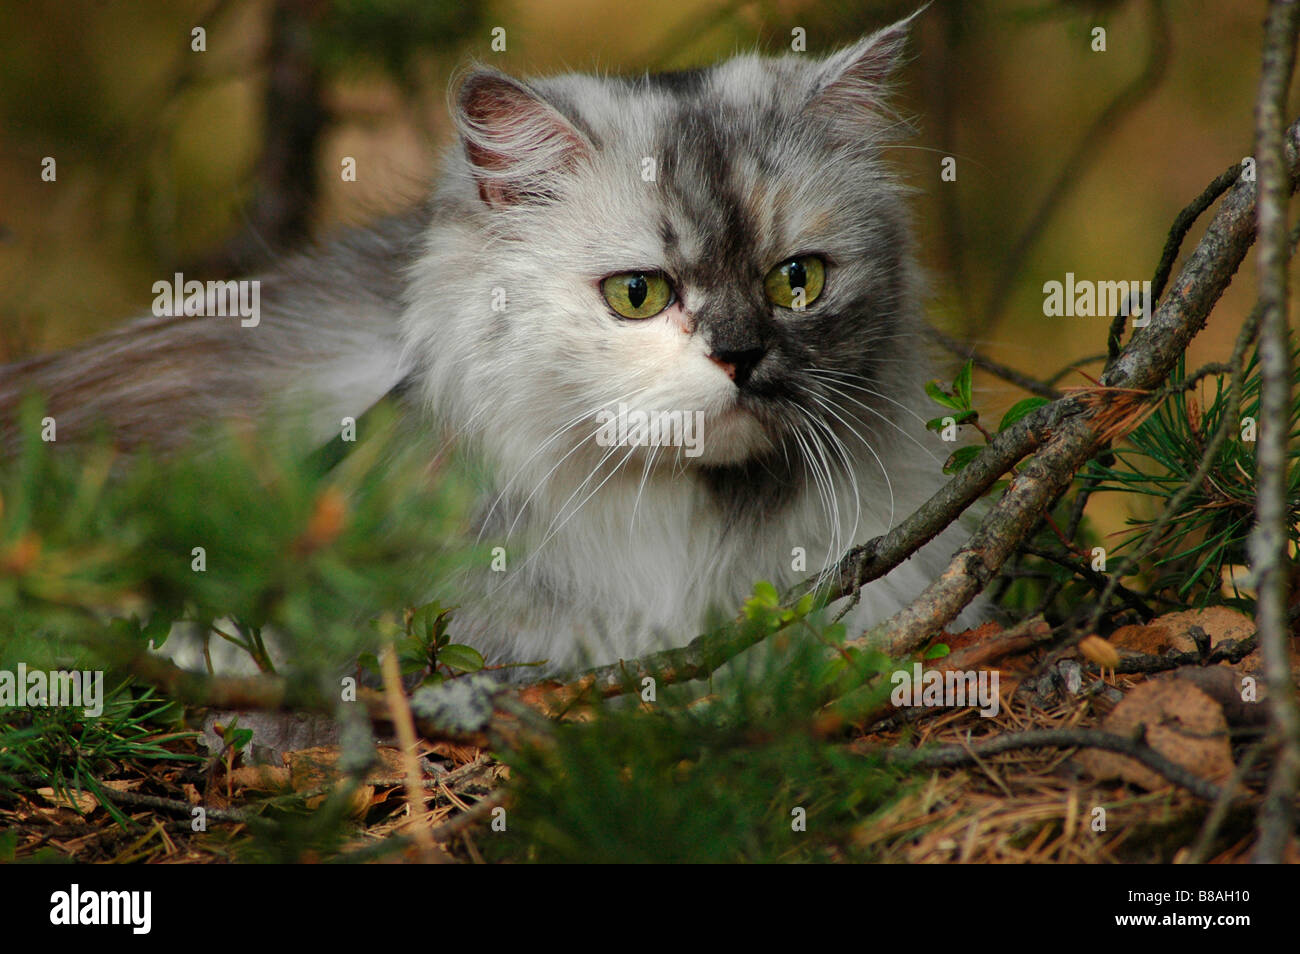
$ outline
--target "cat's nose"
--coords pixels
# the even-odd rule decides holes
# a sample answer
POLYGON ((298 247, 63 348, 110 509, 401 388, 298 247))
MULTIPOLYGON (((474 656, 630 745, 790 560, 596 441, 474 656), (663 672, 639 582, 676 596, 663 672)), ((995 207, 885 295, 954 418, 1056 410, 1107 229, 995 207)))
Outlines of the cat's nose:
POLYGON ((743 387, 748 380, 756 366, 766 354, 767 350, 764 346, 739 350, 717 350, 710 354, 709 358, 719 365, 733 380, 738 387, 743 387))

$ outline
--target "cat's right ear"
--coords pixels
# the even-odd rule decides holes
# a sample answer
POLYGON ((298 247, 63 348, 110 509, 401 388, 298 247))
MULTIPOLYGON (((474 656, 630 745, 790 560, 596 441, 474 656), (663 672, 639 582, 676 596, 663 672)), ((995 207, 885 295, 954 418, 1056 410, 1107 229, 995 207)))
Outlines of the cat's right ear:
POLYGON ((886 107, 890 79, 902 63, 909 34, 916 21, 928 8, 928 4, 909 16, 832 55, 821 63, 816 77, 812 106, 828 115, 849 123, 878 123, 886 107))
POLYGON ((467 157, 483 203, 494 208, 508 207, 533 198, 552 196, 557 177, 571 171, 589 152, 592 144, 562 113, 525 85, 495 70, 477 70, 467 76, 459 88, 456 121, 467 157))

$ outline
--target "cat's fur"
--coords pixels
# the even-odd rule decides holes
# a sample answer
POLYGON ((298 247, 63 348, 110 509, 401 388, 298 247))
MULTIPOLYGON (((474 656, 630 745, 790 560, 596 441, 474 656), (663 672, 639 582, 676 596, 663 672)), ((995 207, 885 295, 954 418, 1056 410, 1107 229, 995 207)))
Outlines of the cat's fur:
MULTIPOLYGON (((203 419, 254 415, 287 398, 310 400, 322 438, 401 382, 434 434, 449 430, 486 460, 492 473, 476 526, 482 542, 507 547, 506 571, 483 570, 460 583, 457 635, 495 661, 547 660, 553 672, 688 641, 714 613, 732 613, 760 578, 784 588, 904 517, 939 486, 941 453, 921 424, 919 386, 928 373, 918 333, 920 292, 903 189, 879 154, 900 132, 883 92, 905 44, 906 21, 827 58, 742 56, 709 69, 622 79, 575 74, 524 83, 481 68, 462 81, 454 108, 459 135, 428 207, 289 262, 264 280, 261 324, 252 330, 203 318, 147 320, 77 350, 0 370, 0 404, 9 407, 26 388, 47 393, 62 436, 106 418, 122 441, 171 445, 203 419), (689 459, 680 448, 598 447, 595 414, 621 402, 639 410, 705 412, 703 456, 689 459), (601 277, 640 268, 669 275, 681 299, 656 318, 634 321, 613 315, 600 294, 601 277), (829 261, 825 292, 802 314, 772 306, 763 295, 764 274, 784 258, 816 252, 829 261), (722 358, 760 349, 765 354, 740 388, 722 358)), ((950 531, 884 579, 868 585, 851 623, 866 625, 898 609, 934 577, 958 541, 950 531)))

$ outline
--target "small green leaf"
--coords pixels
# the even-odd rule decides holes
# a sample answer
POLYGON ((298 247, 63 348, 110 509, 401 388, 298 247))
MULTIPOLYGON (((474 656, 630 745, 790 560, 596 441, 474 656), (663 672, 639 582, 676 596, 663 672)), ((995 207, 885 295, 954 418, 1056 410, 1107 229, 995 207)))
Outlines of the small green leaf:
POLYGON ((961 410, 965 409, 961 405, 955 398, 944 391, 938 381, 932 380, 926 382, 924 386, 927 394, 937 403, 945 407, 956 410, 961 410))
POLYGON ((237 752, 241 750, 251 742, 254 732, 250 729, 242 729, 237 727, 238 715, 229 725, 225 727, 223 734, 223 741, 227 747, 237 752))
POLYGON ((410 623, 409 634, 425 646, 435 646, 443 636, 450 622, 452 608, 443 608, 438 600, 416 608, 412 614, 410 623))
POLYGON ((399 670, 402 675, 408 675, 423 671, 428 665, 426 657, 422 655, 411 655, 401 654, 399 657, 399 670))
POLYGON ((779 594, 774 585, 766 581, 760 581, 754 585, 754 600, 761 606, 769 608, 774 608, 780 605, 780 599, 779 594))
POLYGON ((981 447, 974 445, 959 447, 948 459, 943 467, 943 473, 952 475, 961 471, 979 454, 981 447))
POLYGON ((942 658, 950 654, 950 648, 947 644, 937 643, 928 648, 923 657, 928 660, 942 658))
POLYGON ((925 425, 928 429, 938 432, 948 425, 944 422, 951 418, 955 426, 959 426, 973 421, 978 418, 978 412, 971 410, 966 411, 960 411, 954 414, 946 415, 929 420, 925 425))
POLYGON ((1005 414, 999 426, 999 431, 1005 430, 1034 410, 1049 403, 1046 398, 1036 396, 1023 399, 1014 404, 1005 414))
POLYGON ((142 637, 147 641, 151 641, 155 649, 161 648, 164 644, 170 633, 174 622, 170 615, 165 613, 161 613, 153 616, 150 621, 141 632, 142 637))
POLYGON ((972 385, 973 359, 969 359, 958 373, 953 383, 953 392, 961 403, 957 406, 962 410, 972 408, 972 385))
POLYGON ((484 668, 485 662, 480 653, 471 647, 461 644, 450 643, 442 648, 438 654, 438 662, 463 672, 476 672, 484 668))

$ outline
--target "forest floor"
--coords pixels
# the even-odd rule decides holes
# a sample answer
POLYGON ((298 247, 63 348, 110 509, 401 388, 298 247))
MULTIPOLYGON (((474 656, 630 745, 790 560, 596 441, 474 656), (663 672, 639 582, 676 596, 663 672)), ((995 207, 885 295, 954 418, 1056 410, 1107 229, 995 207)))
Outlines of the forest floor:
MULTIPOLYGON (((1169 614, 1144 625, 1122 626, 1107 638, 1049 660, 1040 648, 996 660, 986 671, 998 673, 996 715, 975 708, 911 707, 842 733, 849 752, 867 754, 942 746, 974 750, 981 742, 1037 730, 1102 730, 1144 742, 1224 796, 1211 800, 1124 756, 1087 747, 1037 746, 972 757, 969 765, 914 769, 910 785, 884 809, 854 828, 832 854, 903 863, 999 862, 1036 863, 1246 862, 1255 839, 1254 817, 1267 777, 1268 760, 1261 756, 1263 693, 1250 618, 1223 607, 1169 614)), ((197 733, 168 743, 178 760, 122 763, 100 777, 110 799, 131 823, 123 826, 95 795, 39 787, 0 798, 0 828, 8 831, 2 852, 15 859, 195 863, 247 860, 310 860, 342 853, 391 861, 445 860, 482 861, 478 840, 489 831, 511 770, 475 745, 418 741, 416 763, 405 762, 396 743, 382 743, 368 777, 337 808, 351 821, 341 829, 303 827, 278 857, 263 844, 250 856, 245 838, 278 798, 319 809, 337 778, 338 745, 316 745, 285 752, 276 764, 244 764, 233 756, 204 759, 197 733), (412 818, 407 786, 411 764, 418 764, 427 810, 412 818), (433 837, 412 837, 420 826, 433 837)), ((953 659, 990 638, 987 627, 948 638, 953 659)))

